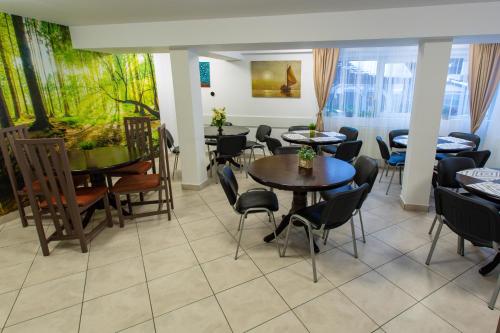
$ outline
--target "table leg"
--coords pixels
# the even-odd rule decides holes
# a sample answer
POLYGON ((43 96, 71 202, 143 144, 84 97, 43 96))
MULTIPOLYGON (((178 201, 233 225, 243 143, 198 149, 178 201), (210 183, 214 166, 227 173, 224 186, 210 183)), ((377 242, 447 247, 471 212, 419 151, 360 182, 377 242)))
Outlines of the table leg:
MULTIPOLYGON (((276 231, 276 235, 278 235, 286 229, 290 221, 291 216, 297 211, 307 206, 307 192, 295 192, 294 190, 293 195, 292 206, 288 214, 283 217, 281 223, 277 227, 276 231)), ((271 233, 263 238, 265 242, 271 242, 274 238, 274 233, 271 233)), ((320 250, 314 241, 314 249, 317 254, 320 250)), ((307 227, 303 226, 306 232, 306 235, 308 235, 307 227)), ((298 224, 301 225, 303 224, 298 224)))

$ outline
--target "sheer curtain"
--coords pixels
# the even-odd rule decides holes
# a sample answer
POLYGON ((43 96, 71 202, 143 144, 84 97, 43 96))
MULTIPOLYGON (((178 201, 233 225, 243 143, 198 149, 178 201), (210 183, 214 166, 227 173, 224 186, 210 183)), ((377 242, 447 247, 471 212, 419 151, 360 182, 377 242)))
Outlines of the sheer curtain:
POLYGON ((326 130, 338 131, 340 127, 345 126, 356 127, 359 131, 359 139, 363 141, 362 153, 376 158, 381 158, 375 138, 378 134, 388 141, 388 132, 393 129, 408 128, 412 103, 417 54, 417 46, 399 47, 351 48, 341 50, 334 83, 332 86, 330 96, 324 109, 326 130))

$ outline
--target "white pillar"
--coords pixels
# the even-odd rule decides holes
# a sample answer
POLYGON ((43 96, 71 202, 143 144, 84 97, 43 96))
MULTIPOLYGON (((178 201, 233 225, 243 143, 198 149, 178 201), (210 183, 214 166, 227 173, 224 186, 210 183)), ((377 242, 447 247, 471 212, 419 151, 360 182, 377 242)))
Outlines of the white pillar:
POLYGON ((188 50, 176 50, 170 52, 175 104, 178 134, 180 150, 180 157, 182 172, 182 187, 186 189, 200 189, 207 184, 207 176, 204 143, 204 133, 199 72, 199 66, 198 55, 188 50))
POLYGON ((153 55, 157 91, 158 95, 160 116, 161 123, 166 125, 167 129, 171 132, 176 142, 178 141, 176 117, 172 75, 171 63, 170 58, 170 54, 166 53, 158 53, 153 55))
POLYGON ((408 146, 406 155, 401 202, 405 208, 423 210, 428 208, 432 176, 435 159, 436 145, 439 129, 450 56, 452 41, 448 40, 423 40, 419 42, 418 54, 412 111, 410 122, 408 146))

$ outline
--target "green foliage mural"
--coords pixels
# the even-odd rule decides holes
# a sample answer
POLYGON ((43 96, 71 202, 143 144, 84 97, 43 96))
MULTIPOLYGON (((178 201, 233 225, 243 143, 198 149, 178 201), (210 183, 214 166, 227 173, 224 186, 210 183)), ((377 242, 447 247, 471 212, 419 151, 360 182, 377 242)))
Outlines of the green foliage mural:
MULTIPOLYGON (((123 116, 148 116, 159 120, 159 111, 152 56, 148 54, 106 54, 73 49, 68 27, 3 13, 0 13, 0 126, 5 128, 17 124, 29 124, 32 137, 64 137, 68 147, 77 147, 81 141, 93 142, 97 146, 121 144, 123 136, 123 116)), ((2 160, 0 172, 0 216, 14 208, 10 196, 10 186, 2 160)))

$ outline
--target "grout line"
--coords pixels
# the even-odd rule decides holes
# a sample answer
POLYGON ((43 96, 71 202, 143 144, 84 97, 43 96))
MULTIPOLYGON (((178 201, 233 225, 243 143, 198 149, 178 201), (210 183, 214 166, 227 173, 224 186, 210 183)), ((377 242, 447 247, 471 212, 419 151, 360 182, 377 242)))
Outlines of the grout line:
POLYGON ((83 308, 85 297, 86 286, 88 273, 88 267, 90 259, 90 253, 92 245, 92 240, 88 245, 87 259, 87 263, 85 273, 84 285, 82 293, 82 299, 81 303, 79 320, 78 327, 78 332, 80 332, 81 328, 82 318, 83 312, 83 308))

